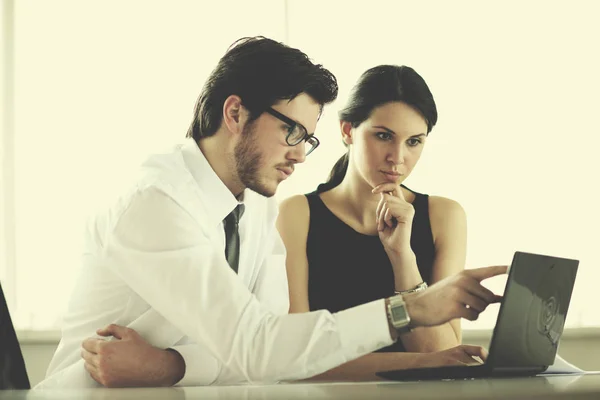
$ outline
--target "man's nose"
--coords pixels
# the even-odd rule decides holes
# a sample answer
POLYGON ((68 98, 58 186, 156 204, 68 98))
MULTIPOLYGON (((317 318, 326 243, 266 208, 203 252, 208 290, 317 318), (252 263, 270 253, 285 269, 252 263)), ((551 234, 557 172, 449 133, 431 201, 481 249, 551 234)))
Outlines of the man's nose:
POLYGON ((303 140, 302 142, 292 147, 290 154, 290 159, 296 162, 297 163, 302 163, 305 161, 306 157, 306 144, 303 140))

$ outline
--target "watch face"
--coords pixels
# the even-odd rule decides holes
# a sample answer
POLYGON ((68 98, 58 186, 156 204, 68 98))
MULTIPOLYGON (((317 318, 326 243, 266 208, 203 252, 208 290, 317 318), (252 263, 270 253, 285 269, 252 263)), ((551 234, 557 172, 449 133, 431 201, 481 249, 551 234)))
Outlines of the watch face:
POLYGON ((406 321, 408 318, 405 307, 401 306, 396 306, 391 309, 393 321, 406 321))

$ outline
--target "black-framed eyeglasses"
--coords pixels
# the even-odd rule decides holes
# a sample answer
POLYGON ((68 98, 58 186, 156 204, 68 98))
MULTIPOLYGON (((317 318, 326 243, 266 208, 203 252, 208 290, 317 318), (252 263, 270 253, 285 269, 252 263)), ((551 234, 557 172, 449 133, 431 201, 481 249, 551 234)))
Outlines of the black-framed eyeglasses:
POLYGON ((289 146, 295 146, 299 144, 303 141, 305 141, 305 155, 307 156, 319 146, 320 142, 314 135, 308 134, 307 129, 301 124, 282 114, 269 106, 265 111, 288 125, 287 131, 286 142, 289 146))

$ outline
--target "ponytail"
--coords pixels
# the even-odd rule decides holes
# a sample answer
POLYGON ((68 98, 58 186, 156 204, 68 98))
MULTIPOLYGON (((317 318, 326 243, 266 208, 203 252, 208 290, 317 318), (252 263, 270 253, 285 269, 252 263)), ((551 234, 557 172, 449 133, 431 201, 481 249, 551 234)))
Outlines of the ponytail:
POLYGON ((341 183, 345 176, 348 168, 349 158, 349 154, 347 151, 334 165, 330 173, 327 181, 321 186, 320 191, 326 191, 331 189, 337 186, 341 183))

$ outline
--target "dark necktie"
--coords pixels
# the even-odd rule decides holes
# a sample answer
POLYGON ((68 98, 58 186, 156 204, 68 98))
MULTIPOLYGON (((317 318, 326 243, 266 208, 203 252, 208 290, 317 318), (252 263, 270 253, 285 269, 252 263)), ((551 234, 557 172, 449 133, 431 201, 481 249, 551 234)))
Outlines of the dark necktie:
POLYGON ((244 210, 244 204, 240 204, 224 219, 225 239, 226 244, 225 247, 225 256, 232 269, 237 273, 238 269, 240 248, 240 241, 238 227, 239 221, 243 214, 244 210))

